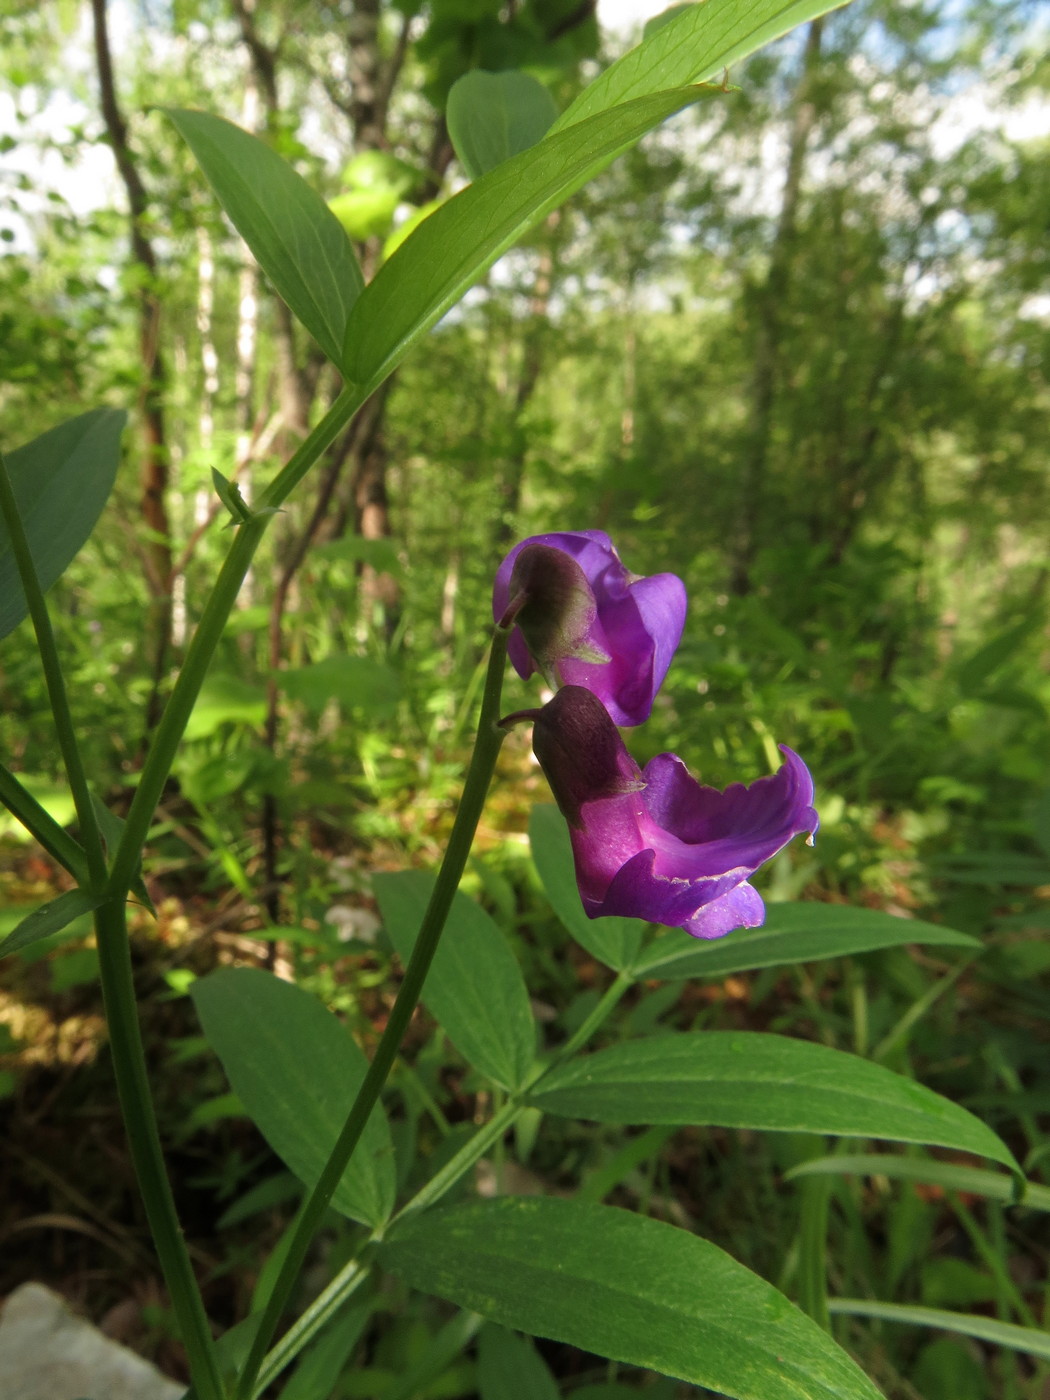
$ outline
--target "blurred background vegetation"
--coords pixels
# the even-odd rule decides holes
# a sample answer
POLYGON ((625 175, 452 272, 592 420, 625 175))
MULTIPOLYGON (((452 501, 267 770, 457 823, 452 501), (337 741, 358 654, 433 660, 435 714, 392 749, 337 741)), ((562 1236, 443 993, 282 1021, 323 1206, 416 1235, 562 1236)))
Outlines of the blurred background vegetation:
MULTIPOLYGON (((816 848, 787 851, 766 875, 767 896, 855 902, 952 925, 985 938, 988 952, 972 967, 896 952, 669 994, 642 1016, 771 1027, 915 1064, 925 1081, 984 1113, 1043 1169, 1050 909, 1047 357, 1050 346, 1050 78, 1045 13, 1012 0, 902 5, 860 0, 771 47, 617 164, 503 261, 364 410, 270 531, 190 730, 156 830, 150 876, 161 919, 141 926, 144 988, 173 999, 214 957, 263 957, 323 989, 367 1040, 384 1007, 392 962, 372 909, 372 871, 436 860, 469 750, 496 563, 518 537, 546 530, 604 528, 635 572, 676 571, 691 593, 687 634, 651 722, 629 738, 639 760, 673 748, 708 782, 749 781, 777 765, 777 742, 798 749, 815 774, 823 826, 816 848)), ((119 811, 227 541, 210 468, 234 475, 245 496, 272 475, 337 391, 336 378, 255 269, 159 107, 200 106, 262 134, 329 198, 372 272, 411 223, 463 183, 442 115, 451 84, 468 69, 522 67, 547 83, 557 108, 630 38, 585 0, 270 0, 62 1, 34 8, 2 0, 5 47, 0 75, 0 404, 6 448, 100 403, 133 409, 116 494, 95 536, 50 597, 95 785, 119 811)), ((4 1110, 33 1160, 52 1160, 62 1138, 32 1141, 40 1095, 73 1116, 100 1037, 90 943, 78 942, 3 973, 4 1110)), ((836 1186, 842 1291, 999 1307, 1004 1286, 945 1199, 836 1186), (948 1246, 939 1273, 925 1256, 936 1238, 948 1246)), ((523 842, 530 804, 547 798, 523 739, 511 739, 490 801, 472 888, 516 932, 534 991, 567 1026, 582 1017, 603 973, 549 924, 523 842)), ((774 1279, 790 1255, 791 1209, 770 1200, 769 1173, 792 1152, 721 1133, 700 1150, 694 1138, 653 1142, 647 1192, 717 1225, 727 1248, 774 1279)), ((224 1200, 258 1182, 260 1145, 207 1069, 184 1000, 155 1010, 157 1052, 189 1067, 164 1079, 160 1109, 182 1145, 188 1193, 224 1200)), ((1026 1363, 874 1327, 859 1344, 887 1394, 934 1399, 1041 1394, 1026 1363)), ((61 820, 70 820, 30 627, 22 625, 0 653, 0 751, 61 820)), ((55 873, 9 824, 0 826, 0 929, 55 889, 55 873)), ((564 1126, 531 1169, 580 1179, 614 1146, 564 1126)), ((440 1044, 420 1072, 452 1121, 472 1115, 471 1083, 440 1044)), ((1045 1276, 1046 1239, 1011 1243, 1001 1219, 983 1223, 1018 1287, 1045 1276)), ((70 1200, 23 1163, 10 1169, 14 1200, 42 1213, 70 1200)), ((92 1244, 53 1243, 47 1272, 76 1294, 92 1244)), ((256 1256, 245 1234, 206 1245, 236 1277, 256 1256)), ((110 1222, 127 1217, 126 1180, 94 1208, 110 1222)), ((149 1295, 147 1342, 163 1352, 163 1308, 149 1295)), ((112 1133, 100 1083, 91 1132, 112 1133)), ((536 693, 510 681, 508 710, 536 693)))

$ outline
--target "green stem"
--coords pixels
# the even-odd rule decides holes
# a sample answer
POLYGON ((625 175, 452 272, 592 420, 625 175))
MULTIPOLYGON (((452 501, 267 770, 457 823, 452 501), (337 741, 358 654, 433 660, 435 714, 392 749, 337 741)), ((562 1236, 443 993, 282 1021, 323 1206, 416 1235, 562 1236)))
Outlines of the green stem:
POLYGON ((421 927, 389 1020, 343 1128, 320 1177, 302 1209, 286 1258, 270 1295, 237 1391, 241 1400, 251 1397, 267 1348, 322 1217, 352 1155, 395 1060, 417 1004, 467 860, 505 732, 497 725, 509 627, 496 627, 494 631, 476 743, 450 838, 421 927))
MULTIPOLYGON (((124 907, 126 896, 135 880, 153 816, 187 722, 245 576, 266 529, 271 512, 260 510, 238 529, 193 638, 185 662, 155 734, 111 868, 107 887, 110 897, 95 913, 102 986, 119 1097, 135 1170, 157 1251, 186 1347, 198 1400, 223 1400, 224 1392, 207 1317, 182 1235, 160 1143, 138 1021, 124 907)), ((361 403, 358 395, 346 390, 288 463, 296 468, 289 480, 288 490, 338 435, 361 403)), ((106 881, 105 861, 86 784, 77 806, 83 837, 93 833, 97 861, 89 843, 87 856, 93 877, 100 866, 99 885, 106 881)), ((280 491, 271 491, 266 505, 276 508, 284 498, 280 491)), ((69 779, 77 799, 73 770, 69 779)), ((25 586, 32 607, 33 592, 25 586)))
POLYGON ((100 891, 105 879, 105 856, 69 705, 59 656, 45 600, 4 457, 0 452, 0 515, 6 526, 35 633, 55 728, 55 735, 73 799, 85 853, 89 886, 100 891))
POLYGON ((88 884, 88 871, 85 850, 50 815, 5 766, 0 763, 0 801, 38 842, 84 887, 88 884))
POLYGON ((95 923, 103 997, 118 1094, 132 1158, 149 1224, 190 1364, 192 1378, 199 1400, 223 1400, 224 1392, 209 1324, 184 1240, 167 1174, 152 1101, 139 1024, 125 917, 124 895, 113 897, 96 910, 95 923))
MULTIPOLYGON (((608 1016, 634 979, 629 972, 621 972, 573 1037, 559 1048, 537 1074, 526 1091, 513 1096, 445 1165, 392 1219, 385 1228, 436 1203, 480 1160, 492 1145, 504 1137, 527 1105, 527 1094, 547 1073, 577 1050, 608 1016)), ((361 1283, 362 1265, 356 1260, 351 1262, 334 1278, 268 1354, 252 1394, 257 1397, 264 1388, 264 1381, 271 1381, 316 1334, 361 1283)))
POLYGON ((535 1072, 524 1090, 511 1096, 506 1103, 444 1166, 393 1218, 391 1224, 406 1216, 427 1208, 439 1199, 469 1171, 491 1146, 502 1139, 528 1104, 528 1095, 545 1076, 582 1046, 610 1014, 634 980, 630 972, 620 972, 589 1015, 571 1038, 556 1050, 550 1059, 535 1072))
POLYGON ((593 1033, 605 1020, 635 980, 633 974, 628 971, 621 971, 607 989, 591 1012, 568 1040, 558 1050, 555 1058, 542 1070, 544 1074, 557 1063, 567 1058, 588 1041, 593 1033))
POLYGON ((327 413, 260 496, 254 511, 272 511, 280 507, 319 457, 362 406, 377 385, 359 386, 350 384, 345 386, 327 413))
POLYGON ((324 1290, 308 1306, 266 1356, 253 1389, 253 1397, 259 1396, 295 1358, 298 1354, 336 1314, 342 1306, 370 1277, 371 1269, 367 1262, 356 1259, 346 1264, 324 1290))
POLYGON ((162 793, 184 731, 241 586, 273 512, 350 420, 362 401, 359 393, 347 388, 264 493, 250 519, 240 525, 195 632, 184 663, 153 738, 111 869, 109 889, 114 893, 128 891, 135 876, 157 804, 162 793))
POLYGON ((402 1208, 391 1220, 391 1225, 410 1215, 428 1208, 443 1196, 475 1165, 492 1145, 501 1140, 511 1128, 526 1105, 520 1096, 515 1095, 486 1123, 464 1145, 402 1208))

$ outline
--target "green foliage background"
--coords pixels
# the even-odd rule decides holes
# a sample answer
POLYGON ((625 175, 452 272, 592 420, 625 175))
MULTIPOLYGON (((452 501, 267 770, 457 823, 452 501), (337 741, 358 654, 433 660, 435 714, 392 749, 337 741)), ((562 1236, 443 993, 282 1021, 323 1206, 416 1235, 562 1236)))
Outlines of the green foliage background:
MULTIPOLYGON (((1045 1069, 1050 868, 1048 570, 1046 234, 1050 192, 1045 24, 1021 5, 908 8, 858 0, 825 21, 817 45, 799 33, 765 51, 610 169, 506 258, 400 369, 386 400, 380 452, 389 508, 379 530, 364 526, 347 466, 287 597, 276 670, 268 635, 273 590, 318 502, 309 480, 271 531, 190 729, 155 839, 156 877, 199 925, 236 890, 235 932, 257 934, 271 922, 259 900, 267 803, 280 819, 280 925, 307 933, 296 969, 368 1034, 367 993, 390 969, 363 941, 340 942, 333 908, 370 913, 375 870, 431 862, 447 829, 470 738, 495 565, 515 538, 549 529, 604 528, 637 573, 679 572, 692 599, 686 637, 652 722, 630 740, 639 759, 673 748, 714 785, 764 774, 788 742, 815 772, 823 826, 817 847, 784 853, 764 879, 767 896, 841 900, 922 916, 982 937, 980 972, 946 984, 896 949, 790 976, 766 968, 718 1009, 665 1001, 651 1015, 742 1021, 930 1067, 939 1090, 983 1110, 1044 1169, 1041 1111, 1045 1069), (265 731, 269 684, 279 695, 277 736, 265 731)), ((337 387, 303 332, 282 330, 281 314, 157 105, 200 107, 258 128, 334 206, 374 272, 394 230, 464 177, 454 164, 434 177, 436 123, 454 81, 471 68, 525 68, 565 110, 587 65, 618 46, 589 19, 551 40, 572 6, 439 3, 414 19, 405 4, 376 12, 380 56, 405 51, 380 162, 365 161, 339 96, 347 6, 260 6, 255 37, 276 57, 278 101, 259 117, 235 6, 179 3, 163 13, 123 10, 114 56, 155 247, 171 480, 166 498, 179 577, 161 691, 192 627, 224 543, 210 478, 253 445, 238 480, 246 495, 274 474, 299 438, 287 386, 297 375, 314 418, 337 387), (247 298, 257 302, 253 350, 243 351, 247 298)), ((0 175, 0 404, 5 450, 97 405, 134 408, 144 388, 135 312, 144 274, 129 261, 122 193, 108 167, 79 5, 4 6, 5 169, 0 175), (102 197, 83 200, 84 179, 101 179, 102 197)), ((154 673, 144 622, 150 603, 137 476, 141 427, 131 424, 115 495, 97 532, 51 596, 91 773, 116 804, 134 783, 154 673)), ((940 1216, 917 1196, 866 1198, 837 1187, 841 1288, 950 1306, 1003 1305, 1006 1286, 968 1234, 967 1258, 924 1259, 940 1216)), ((520 839, 541 785, 523 747, 509 745, 473 882, 571 1031, 598 994, 541 914, 520 839)), ((735 1194, 755 1151, 737 1138, 683 1166, 681 1147, 622 1166, 634 1189, 710 1200, 727 1248, 771 1278, 790 1253, 792 1223, 756 1187, 735 1194)), ((49 802, 60 770, 29 627, 23 624, 0 655, 0 753, 49 802)), ((870 1362, 890 1395, 1027 1395, 1028 1372, 979 1366, 956 1341, 898 1347, 880 1334, 870 1362)), ((576 1127, 537 1149, 540 1174, 587 1182, 630 1147, 606 1129, 576 1127)), ((12 822, 0 835, 12 906, 25 894, 24 848, 12 822)), ((762 1149, 784 1169, 812 1153, 788 1138, 762 1149)), ((424 1093, 441 1100, 440 1049, 419 1070, 424 1093)), ((56 958, 54 993, 87 976, 56 958)), ((506 707, 534 703, 535 688, 510 682, 506 707)), ((1012 1257, 1042 1258, 1034 1234, 1012 1257)), ((629 1013, 645 1029, 644 998, 629 1013)))

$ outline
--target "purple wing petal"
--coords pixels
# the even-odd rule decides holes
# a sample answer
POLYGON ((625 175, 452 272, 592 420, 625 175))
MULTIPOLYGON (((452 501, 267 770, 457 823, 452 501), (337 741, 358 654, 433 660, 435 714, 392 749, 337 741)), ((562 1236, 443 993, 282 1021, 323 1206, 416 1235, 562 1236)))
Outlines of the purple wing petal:
POLYGON ((745 880, 747 872, 742 870, 730 871, 713 878, 689 879, 659 874, 655 867, 656 853, 651 849, 643 849, 619 868, 605 890, 604 897, 595 902, 598 906, 590 916, 613 914, 644 919, 674 927, 683 927, 704 905, 720 899, 745 880))
POLYGON ((683 925, 685 931, 695 937, 706 939, 719 938, 738 928, 760 927, 765 921, 765 906, 759 894, 745 881, 727 894, 703 907, 683 925))
POLYGON ((612 883, 640 856, 652 856, 652 852, 640 851, 639 819, 641 804, 638 794, 626 794, 587 804, 582 812, 583 827, 570 830, 578 886, 585 909, 592 918, 608 913, 625 911, 604 907, 612 883))
POLYGON ((660 689, 682 636, 687 614, 687 597, 684 583, 674 574, 664 573, 638 580, 630 585, 630 595, 634 599, 644 628, 653 640, 654 647, 650 683, 653 696, 660 689))
POLYGON ((615 569, 610 567, 602 579, 593 582, 602 632, 601 643, 612 659, 608 664, 596 666, 570 658, 562 663, 561 672, 565 683, 582 685, 599 695, 617 725, 633 726, 644 722, 650 715, 654 698, 666 675, 683 630, 687 605, 684 585, 675 575, 663 574, 626 583, 627 577, 617 559, 615 569))

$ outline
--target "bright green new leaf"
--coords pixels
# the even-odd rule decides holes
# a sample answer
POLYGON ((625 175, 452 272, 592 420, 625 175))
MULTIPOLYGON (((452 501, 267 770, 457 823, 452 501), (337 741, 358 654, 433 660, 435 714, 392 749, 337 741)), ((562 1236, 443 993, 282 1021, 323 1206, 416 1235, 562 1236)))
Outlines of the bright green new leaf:
POLYGON ((707 1032, 700 1034, 667 1034, 621 1044, 559 1065, 541 1080, 530 1098, 542 1111, 612 1123, 706 1125, 866 1137, 930 1144, 976 1153, 1020 1171, 1011 1153, 994 1132, 969 1112, 921 1085, 868 1060, 818 1044, 765 1033, 707 1032))
MULTIPOLYGON (((89 537, 112 490, 119 461, 120 438, 127 418, 122 410, 96 409, 64 422, 25 445, 6 454, 6 466, 41 588, 46 591, 59 579, 89 537)), ((28 614, 28 607, 6 527, 0 518, 0 639, 10 633, 28 614)))
POLYGON ((928 923, 861 908, 815 902, 769 904, 765 923, 761 928, 736 931, 724 939, 700 942, 677 930, 666 934, 646 948, 636 963, 639 974, 671 980, 699 977, 721 977, 741 971, 867 952, 877 949, 912 944, 980 948, 979 941, 963 933, 928 923))
POLYGON ((211 473, 214 488, 222 503, 230 514, 233 523, 242 523, 251 519, 251 513, 238 486, 213 467, 211 473))
POLYGON ((686 5, 664 23, 650 28, 644 41, 615 62, 586 87, 555 123, 553 131, 558 132, 631 100, 687 84, 721 78, 724 70, 793 28, 838 7, 844 0, 829 4, 827 0, 706 0, 702 3, 686 5))
POLYGON ((224 210, 285 302, 333 362, 339 364, 349 314, 363 286, 361 271, 345 230, 322 198, 265 142, 219 117, 186 109, 167 109, 167 115, 189 145, 224 210))
POLYGON ((557 108, 547 88, 532 75, 518 71, 488 72, 476 68, 459 78, 449 92, 446 113, 449 135, 459 159, 470 179, 476 180, 503 162, 538 144, 557 117, 557 108))
POLYGON ((831 1338, 770 1285, 709 1242, 669 1225, 618 1209, 549 1198, 503 1198, 417 1214, 398 1224, 378 1250, 379 1262, 410 1285, 452 1301, 506 1327, 561 1341, 626 1363, 659 1371, 739 1400, 878 1400, 879 1392, 831 1338))
POLYGON ((501 165, 437 209, 417 227, 379 271, 354 305, 347 329, 344 368, 348 380, 371 391, 393 371, 416 342, 463 296, 493 262, 528 230, 661 121, 702 96, 702 90, 688 86, 650 96, 598 116, 570 131, 549 138, 501 165))
MULTIPOLYGON (((231 1087, 274 1151, 308 1187, 316 1184, 367 1070, 367 1059, 340 1022, 311 994, 258 968, 223 969, 195 982, 190 992, 209 1043, 221 1061, 231 1087)), ((332 1206, 352 1219, 374 1226, 384 1223, 393 1208, 395 1189, 394 1158, 388 1125, 379 1105, 372 1112, 358 1148, 332 1198, 332 1206)))
POLYGON ((551 905, 568 932, 592 955, 616 971, 626 971, 634 966, 646 926, 643 921, 613 916, 592 920, 585 913, 576 883, 570 839, 564 818, 554 805, 542 804, 534 807, 529 819, 529 838, 533 859, 551 905))
POLYGON ((91 912, 103 902, 103 896, 93 896, 82 890, 74 889, 31 911, 0 943, 0 957, 24 949, 63 930, 83 915, 91 912))
POLYGON ((1050 1360, 1050 1332, 999 1321, 986 1316, 959 1313, 948 1310, 847 1298, 829 1300, 829 1311, 834 1314, 873 1317, 888 1321, 930 1327, 954 1332, 1050 1360))
MULTIPOLYGON (((519 1088, 531 1068, 535 1051, 535 1030, 527 992, 520 968, 501 930, 473 900, 457 892, 423 990, 423 1000, 459 1052, 477 1069, 507 1090, 519 1088)), ((409 960, 434 884, 434 876, 418 870, 376 875, 374 887, 386 930, 404 964, 409 960)))

